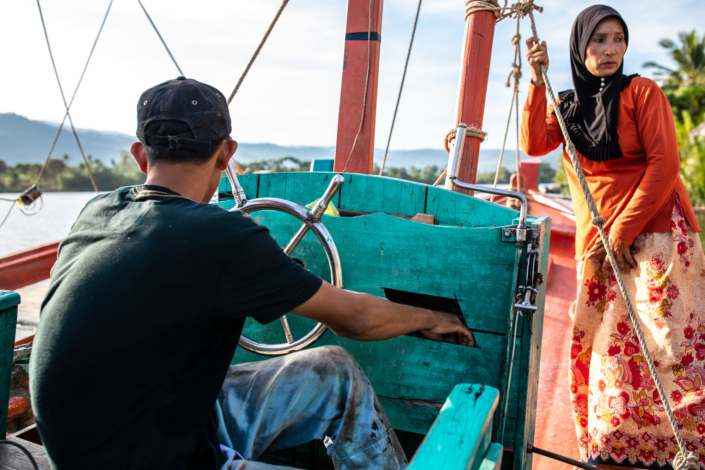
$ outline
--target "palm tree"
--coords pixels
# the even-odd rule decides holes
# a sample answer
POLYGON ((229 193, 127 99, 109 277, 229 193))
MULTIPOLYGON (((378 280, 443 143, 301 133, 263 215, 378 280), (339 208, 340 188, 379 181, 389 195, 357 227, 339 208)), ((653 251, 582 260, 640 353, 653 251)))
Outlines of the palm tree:
POLYGON ((677 90, 692 87, 705 87, 705 35, 701 40, 694 29, 692 32, 679 32, 679 39, 682 44, 678 48, 675 42, 669 39, 662 39, 658 44, 669 51, 677 67, 673 69, 651 61, 644 63, 642 67, 658 69, 655 75, 660 79, 664 90, 677 90))

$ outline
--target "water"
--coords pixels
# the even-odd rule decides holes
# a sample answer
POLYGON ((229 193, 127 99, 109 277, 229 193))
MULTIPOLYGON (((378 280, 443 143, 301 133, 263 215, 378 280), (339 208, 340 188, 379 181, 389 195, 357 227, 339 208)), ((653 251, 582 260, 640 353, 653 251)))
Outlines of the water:
MULTIPOLYGON (((68 234, 71 227, 86 203, 97 195, 93 192, 72 192, 68 193, 44 193, 44 208, 34 216, 27 216, 14 208, 7 221, 0 229, 0 256, 61 240, 68 234)), ((4 217, 10 206, 9 202, 0 201, 0 217, 4 217)), ((16 198, 18 194, 7 194, 0 193, 0 198, 16 198)))

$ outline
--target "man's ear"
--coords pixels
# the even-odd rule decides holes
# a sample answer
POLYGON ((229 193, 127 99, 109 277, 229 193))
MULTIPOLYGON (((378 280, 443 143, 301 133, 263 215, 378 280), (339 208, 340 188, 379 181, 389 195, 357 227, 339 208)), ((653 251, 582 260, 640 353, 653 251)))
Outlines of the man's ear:
POLYGON ((221 171, 226 170, 228 163, 234 154, 238 147, 238 143, 235 141, 224 141, 221 145, 216 164, 217 168, 221 171))
POLYGON ((134 142, 130 148, 130 152, 140 168, 141 171, 146 174, 148 173, 148 166, 147 157, 144 148, 143 144, 140 142, 134 142))

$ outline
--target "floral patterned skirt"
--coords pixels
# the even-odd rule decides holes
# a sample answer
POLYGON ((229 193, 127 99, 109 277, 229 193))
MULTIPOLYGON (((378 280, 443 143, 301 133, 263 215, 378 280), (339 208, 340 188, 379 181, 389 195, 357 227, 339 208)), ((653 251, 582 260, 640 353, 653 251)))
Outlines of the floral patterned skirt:
MULTIPOLYGON (((660 397, 646 363, 612 270, 602 268, 602 260, 587 260, 578 264, 579 288, 573 323, 570 369, 570 392, 581 458, 590 464, 645 468, 670 468, 674 457, 679 450, 660 397)), ((701 468, 705 468, 705 256, 698 236, 686 223, 677 199, 672 216, 671 232, 643 233, 633 242, 632 251, 639 266, 623 276, 631 299, 635 306, 643 333, 676 418, 680 432, 690 450, 698 455, 701 468)))

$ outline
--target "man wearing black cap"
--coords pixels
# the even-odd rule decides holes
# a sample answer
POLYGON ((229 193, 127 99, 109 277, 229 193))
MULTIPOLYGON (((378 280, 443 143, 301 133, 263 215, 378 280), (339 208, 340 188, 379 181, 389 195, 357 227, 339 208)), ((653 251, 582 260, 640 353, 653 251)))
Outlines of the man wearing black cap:
POLYGON ((101 195, 89 202, 62 243, 42 310, 31 363, 30 379, 33 407, 38 428, 54 469, 260 469, 256 460, 264 451, 290 447, 320 438, 337 468, 404 468, 407 461, 364 373, 346 351, 335 347, 315 348, 266 361, 229 367, 247 316, 265 324, 288 312, 323 323, 338 335, 362 341, 380 340, 419 330, 435 340, 451 334, 458 343, 469 345, 473 337, 455 316, 391 303, 373 296, 338 290, 292 261, 270 236, 268 230, 247 218, 207 204, 238 144, 229 137, 231 126, 227 102, 216 88, 180 77, 145 91, 138 104, 138 138, 130 150, 147 177, 146 184, 101 195))

